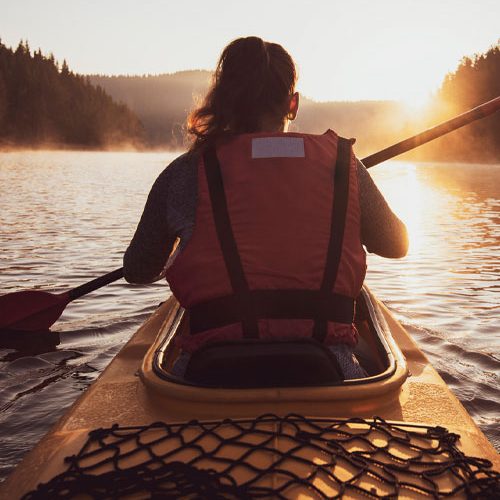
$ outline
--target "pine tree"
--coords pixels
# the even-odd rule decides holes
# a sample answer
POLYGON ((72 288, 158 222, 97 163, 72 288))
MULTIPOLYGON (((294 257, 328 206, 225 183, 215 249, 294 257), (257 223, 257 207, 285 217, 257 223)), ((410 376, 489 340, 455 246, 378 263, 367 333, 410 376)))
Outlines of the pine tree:
MULTIPOLYGON (((496 44, 485 53, 463 58, 455 71, 446 75, 435 99, 433 111, 430 121, 435 123, 466 111, 483 103, 500 96, 500 44, 496 44)), ((493 115, 477 121, 442 138, 423 148, 422 154, 427 154, 438 159, 467 161, 476 162, 487 161, 500 162, 500 112, 493 115)))
POLYGON ((143 128, 137 117, 124 105, 116 103, 102 89, 92 86, 88 79, 72 72, 65 59, 60 68, 52 53, 46 58, 38 48, 32 56, 28 41, 21 41, 15 51, 8 48, 0 42, 0 141, 22 145, 38 145, 47 141, 74 146, 99 147, 112 143, 117 144, 124 142, 142 145, 144 137, 143 128))

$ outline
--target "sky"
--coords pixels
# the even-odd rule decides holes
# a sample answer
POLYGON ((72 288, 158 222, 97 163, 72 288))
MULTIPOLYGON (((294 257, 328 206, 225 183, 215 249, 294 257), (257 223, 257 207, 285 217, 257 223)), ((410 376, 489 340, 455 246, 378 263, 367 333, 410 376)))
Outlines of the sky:
POLYGON ((283 45, 296 61, 299 72, 298 91, 318 101, 337 100, 394 99, 419 105, 438 88, 446 73, 454 70, 463 56, 485 51, 500 40, 500 0, 494 0, 258 0, 192 0, 186 1, 156 0, 0 0, 0 37, 7 46, 17 46, 20 39, 28 40, 32 49, 41 48, 44 53, 52 52, 59 61, 66 59, 72 71, 85 74, 158 74, 190 69, 213 69, 224 46, 236 37, 254 35, 283 45))

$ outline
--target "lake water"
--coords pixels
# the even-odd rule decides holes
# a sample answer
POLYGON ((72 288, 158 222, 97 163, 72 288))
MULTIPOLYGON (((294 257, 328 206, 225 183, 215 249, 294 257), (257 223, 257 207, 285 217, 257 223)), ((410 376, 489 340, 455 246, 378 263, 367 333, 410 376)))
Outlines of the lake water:
MULTIPOLYGON (((370 171, 393 208, 408 225, 411 241, 409 256, 396 261, 370 256, 367 283, 407 328, 495 446, 500 449, 500 396, 499 392, 500 358, 499 318, 500 300, 500 165, 486 165, 389 162, 370 171)), ((170 153, 17 152, 0 154, 0 294, 26 289, 66 290, 121 266, 122 255, 133 233, 153 180, 174 156, 170 153)), ((71 304, 53 328, 60 333, 60 344, 53 348, 33 345, 29 351, 0 348, 0 480, 12 469, 106 366, 136 329, 168 294, 166 285, 131 286, 121 280, 71 304)))

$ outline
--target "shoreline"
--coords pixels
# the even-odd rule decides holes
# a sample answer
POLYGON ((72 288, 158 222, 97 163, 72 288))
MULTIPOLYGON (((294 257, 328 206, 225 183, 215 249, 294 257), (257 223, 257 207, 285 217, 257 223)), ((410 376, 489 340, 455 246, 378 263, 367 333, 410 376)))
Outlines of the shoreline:
POLYGON ((170 148, 166 145, 163 145, 156 147, 135 146, 131 144, 119 145, 113 145, 102 147, 88 147, 81 145, 75 146, 69 145, 53 144, 49 143, 38 146, 34 145, 30 146, 9 144, 9 145, 0 144, 0 153, 27 152, 49 152, 53 153, 62 152, 79 152, 83 153, 92 152, 96 153, 99 152, 131 152, 135 153, 164 152, 175 153, 183 150, 181 149, 170 148))
MULTIPOLYGON (((178 148, 170 148, 167 146, 161 146, 150 148, 116 147, 101 148, 63 147, 53 147, 49 146, 33 147, 18 146, 0 147, 0 154, 27 153, 49 153, 53 154, 62 153, 125 153, 144 154, 153 153, 182 154, 186 152, 186 149, 178 148)), ((401 155, 401 157, 396 157, 382 163, 397 162, 409 162, 421 164, 439 164, 472 165, 500 166, 500 158, 488 159, 467 159, 455 158, 451 159, 441 158, 429 158, 411 157, 415 155, 401 155)))
MULTIPOLYGON (((78 146, 60 145, 45 144, 40 146, 32 146, 0 145, 0 154, 23 153, 65 153, 69 152, 78 153, 165 153, 174 153, 181 154, 186 152, 187 148, 174 148, 167 145, 163 145, 155 147, 136 147, 131 145, 113 146, 98 148, 78 146)), ((387 161, 394 162, 398 161, 422 164, 441 164, 484 165, 495 166, 500 164, 500 158, 494 159, 486 159, 472 160, 460 158, 426 158, 414 153, 415 154, 405 154, 387 161)))

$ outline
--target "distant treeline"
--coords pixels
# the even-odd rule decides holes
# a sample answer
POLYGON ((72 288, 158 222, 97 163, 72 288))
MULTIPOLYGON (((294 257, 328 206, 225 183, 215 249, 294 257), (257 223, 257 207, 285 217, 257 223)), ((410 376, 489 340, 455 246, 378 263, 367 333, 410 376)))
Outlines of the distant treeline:
POLYGON ((116 100, 124 103, 138 115, 145 128, 148 143, 154 147, 168 147, 176 150, 185 146, 185 124, 187 115, 195 104, 197 98, 202 98, 209 86, 211 75, 210 71, 194 70, 192 71, 183 71, 172 74, 133 76, 112 76, 90 75, 89 79, 93 84, 101 87, 116 100))
MULTIPOLYGON (((211 77, 211 71, 193 70, 171 74, 138 76, 112 76, 90 75, 90 81, 94 84, 102 87, 117 100, 126 103, 139 117, 144 125, 149 143, 153 146, 180 149, 186 147, 185 121, 188 114, 207 91, 211 77)), ((401 137, 401 129, 406 126, 408 118, 403 106, 398 102, 384 101, 335 102, 318 103, 301 96, 301 105, 298 118, 292 125, 293 130, 312 133, 321 133, 330 127, 342 135, 357 138, 357 152, 361 155, 370 153, 401 137)))
POLYGON ((59 66, 52 55, 44 56, 39 49, 32 54, 27 42, 21 42, 15 51, 0 43, 0 146, 61 146, 97 148, 127 144, 138 146, 143 143, 144 131, 139 119, 123 104, 116 103, 103 89, 94 87, 88 79, 70 71, 66 62, 59 66))
MULTIPOLYGON (((446 75, 442 85, 425 110, 412 111, 402 103, 392 101, 318 102, 302 97, 298 118, 292 125, 292 130, 318 134, 330 127, 344 136, 357 138, 356 151, 359 157, 367 155, 500 95, 500 48, 496 45, 485 54, 464 58, 455 72, 446 75)), ((91 75, 89 80, 103 88, 116 99, 125 103, 139 116, 145 128, 148 141, 152 146, 182 148, 186 145, 184 125, 188 113, 207 90, 212 74, 207 71, 185 71, 169 75, 127 76, 107 76, 91 75)), ((410 153, 405 156, 423 160, 500 161, 500 113, 467 126, 410 153)))
MULTIPOLYGON (((479 54, 472 57, 464 57, 456 70, 446 76, 428 111, 426 119, 428 124, 450 118, 469 109, 500 96, 500 45, 498 44, 483 54, 479 54)), ((500 111, 493 115, 475 122, 422 147, 419 156, 425 158, 467 161, 465 162, 486 161, 500 162, 500 111)))
MULTIPOLYGON (((172 74, 135 76, 110 76, 92 75, 85 77, 70 72, 65 61, 60 68, 52 55, 46 57, 38 50, 32 56, 26 41, 13 51, 0 43, 0 142, 24 145, 47 143, 96 148, 126 143, 151 147, 182 149, 186 147, 185 121, 189 112, 204 95, 210 83, 211 73, 203 70, 184 71, 172 74)), ((292 125, 292 130, 320 134, 329 127, 344 136, 357 138, 356 153, 362 157, 500 95, 500 46, 496 45, 484 54, 464 58, 455 72, 448 74, 426 110, 412 112, 401 103, 390 101, 318 102, 302 97, 298 118, 292 125)), ((409 153, 410 157, 427 160, 500 161, 500 112, 409 153)))

